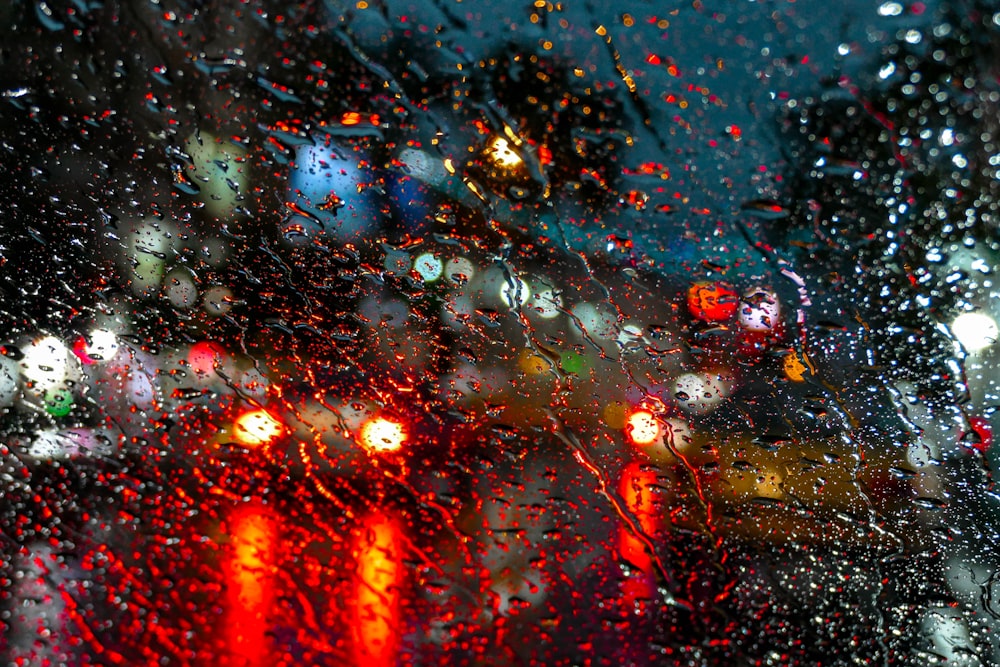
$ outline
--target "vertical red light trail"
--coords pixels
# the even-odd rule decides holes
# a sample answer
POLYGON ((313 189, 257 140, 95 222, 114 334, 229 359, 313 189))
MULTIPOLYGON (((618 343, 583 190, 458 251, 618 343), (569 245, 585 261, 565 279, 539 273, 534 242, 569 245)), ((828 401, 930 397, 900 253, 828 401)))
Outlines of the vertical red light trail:
MULTIPOLYGON (((656 574, 652 555, 648 550, 648 544, 639 538, 629 526, 623 525, 618 528, 618 545, 621 558, 638 570, 623 581, 621 602, 626 612, 637 612, 656 597, 656 574)), ((657 483, 657 474, 652 470, 647 469, 637 462, 632 462, 623 470, 619 490, 628 511, 636 520, 643 535, 653 536, 662 528, 663 520, 653 500, 654 493, 653 489, 657 483)))
POLYGON ((273 665, 273 648, 269 633, 275 601, 277 529, 273 514, 268 508, 260 505, 235 506, 229 518, 230 547, 225 565, 225 574, 227 583, 225 605, 225 641, 232 663, 249 667, 261 667, 273 665))
POLYGON ((364 517, 354 543, 354 552, 357 566, 351 623, 354 646, 353 654, 354 664, 360 667, 390 667, 396 664, 399 650, 400 603, 401 587, 403 576, 401 529, 395 520, 385 515, 372 513, 364 517))

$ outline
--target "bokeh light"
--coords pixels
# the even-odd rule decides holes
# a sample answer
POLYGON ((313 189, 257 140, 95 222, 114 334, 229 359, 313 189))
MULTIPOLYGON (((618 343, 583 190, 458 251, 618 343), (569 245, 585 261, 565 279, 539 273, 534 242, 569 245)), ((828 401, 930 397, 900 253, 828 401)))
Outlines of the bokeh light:
POLYGON ((998 326, 993 318, 983 312, 971 312, 959 315, 953 322, 951 328, 953 334, 958 341, 968 352, 973 353, 979 352, 995 344, 998 336, 998 326))
POLYGON ((406 429, 401 422, 382 416, 377 416, 366 421, 362 424, 358 438, 358 442, 367 450, 373 452, 394 452, 400 450, 407 439, 406 429))
POLYGON ((720 282, 697 282, 689 288, 687 296, 687 305, 689 313, 695 318, 706 322, 715 323, 726 322, 730 320, 736 312, 739 304, 736 292, 729 286, 720 282))
POLYGON ((650 412, 646 410, 634 410, 627 418, 625 426, 625 430, 629 439, 633 444, 640 445, 649 445, 658 439, 661 435, 661 428, 656 417, 650 412))
POLYGON ((284 425, 268 411, 263 409, 257 409, 241 414, 233 423, 233 435, 238 443, 251 447, 255 447, 271 443, 282 436, 285 431, 284 425))
POLYGON ((490 142, 487 147, 487 154, 496 166, 505 169, 514 169, 521 165, 523 161, 519 155, 512 149, 508 140, 499 136, 495 136, 490 142))

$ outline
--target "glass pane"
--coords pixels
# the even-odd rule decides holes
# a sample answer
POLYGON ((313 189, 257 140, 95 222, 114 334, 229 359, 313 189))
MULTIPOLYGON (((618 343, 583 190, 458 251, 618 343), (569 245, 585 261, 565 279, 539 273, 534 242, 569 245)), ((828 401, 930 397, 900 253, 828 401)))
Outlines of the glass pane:
POLYGON ((126 3, 48 0, 0 7, 0 188, 0 433, 0 651, 10 664, 437 665, 1000 664, 995 586, 999 507, 994 485, 997 380, 1000 13, 988 2, 589 3, 383 2, 158 1, 126 3))

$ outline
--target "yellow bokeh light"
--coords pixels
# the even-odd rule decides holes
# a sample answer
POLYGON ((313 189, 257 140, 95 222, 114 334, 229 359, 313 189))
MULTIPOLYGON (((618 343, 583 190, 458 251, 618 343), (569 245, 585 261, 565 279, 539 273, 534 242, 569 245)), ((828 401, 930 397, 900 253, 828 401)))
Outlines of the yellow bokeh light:
POLYGON ((621 429, 626 426, 627 405, 620 401, 613 401, 604 407, 602 411, 602 419, 610 428, 621 429))
POLYGON ((625 429, 626 433, 631 441, 635 444, 640 445, 647 445, 652 443, 660 437, 661 433, 660 425, 653 414, 645 410, 638 410, 631 413, 626 420, 625 429))
POLYGON ((285 429, 282 423, 265 410, 259 409, 242 414, 235 420, 233 428, 233 436, 241 444, 253 447, 271 443, 282 435, 285 429))
POLYGON ((511 147, 507 139, 499 136, 495 136, 490 143, 487 149, 488 154, 494 163, 499 167, 507 169, 512 169, 517 167, 523 163, 521 158, 511 147))
POLYGON ((553 366, 552 362, 545 358, 536 354, 529 350, 525 349, 520 352, 518 360, 518 366, 521 371, 528 375, 537 375, 549 373, 553 366))
POLYGON ((765 468, 763 468, 759 476, 754 481, 754 492, 757 497, 776 499, 781 499, 784 495, 782 476, 775 471, 765 468))
POLYGON ((366 421, 361 427, 358 439, 359 443, 367 450, 378 452, 387 452, 398 451, 407 439, 406 431, 401 423, 384 417, 375 417, 366 421))
POLYGON ((798 356, 795 352, 789 352, 784 358, 783 365, 783 369, 787 377, 793 381, 800 382, 804 382, 804 375, 808 370, 806 366, 802 364, 798 356))

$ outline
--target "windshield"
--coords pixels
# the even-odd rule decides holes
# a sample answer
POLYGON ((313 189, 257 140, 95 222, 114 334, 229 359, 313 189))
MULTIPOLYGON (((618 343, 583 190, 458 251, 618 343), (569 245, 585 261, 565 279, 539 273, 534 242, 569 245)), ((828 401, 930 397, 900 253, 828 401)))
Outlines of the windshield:
POLYGON ((546 2, 305 2, 160 0, 130 3, 49 0, 0 7, 0 207, 0 623, 0 652, 13 664, 583 665, 998 664, 994 591, 1000 510, 993 486, 997 340, 1000 13, 987 2, 546 2))

